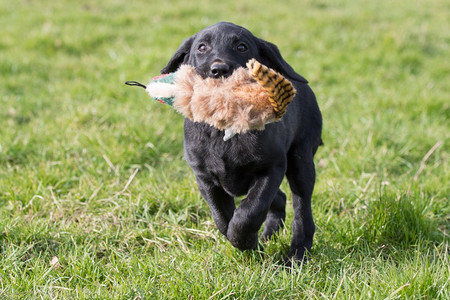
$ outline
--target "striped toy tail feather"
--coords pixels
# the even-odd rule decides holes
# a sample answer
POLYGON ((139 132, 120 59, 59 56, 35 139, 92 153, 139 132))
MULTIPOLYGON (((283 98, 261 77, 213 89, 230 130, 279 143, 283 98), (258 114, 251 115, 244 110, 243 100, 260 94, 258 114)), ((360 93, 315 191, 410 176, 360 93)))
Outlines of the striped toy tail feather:
POLYGON ((269 97, 270 104, 272 105, 275 115, 276 120, 280 120, 286 112, 288 104, 290 103, 295 95, 296 91, 294 87, 290 81, 276 71, 263 65, 253 58, 247 62, 247 67, 251 76, 265 89, 269 97))

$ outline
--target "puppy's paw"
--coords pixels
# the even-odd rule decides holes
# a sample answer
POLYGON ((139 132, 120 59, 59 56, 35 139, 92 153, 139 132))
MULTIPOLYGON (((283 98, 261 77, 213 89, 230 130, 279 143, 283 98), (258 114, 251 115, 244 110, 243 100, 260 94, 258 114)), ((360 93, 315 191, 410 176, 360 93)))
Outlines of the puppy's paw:
POLYGON ((265 242, 271 239, 280 229, 284 227, 284 219, 282 218, 278 218, 270 217, 270 219, 268 215, 268 218, 266 218, 264 230, 260 238, 263 242, 265 242))
POLYGON ((304 263, 308 262, 309 255, 309 251, 305 248, 300 248, 302 249, 297 249, 294 251, 291 250, 288 255, 288 256, 284 261, 283 266, 287 268, 295 268, 300 266, 304 263))
POLYGON ((228 230, 227 238, 233 246, 241 250, 258 250, 259 248, 258 239, 258 235, 257 233, 253 234, 241 235, 233 233, 228 230))

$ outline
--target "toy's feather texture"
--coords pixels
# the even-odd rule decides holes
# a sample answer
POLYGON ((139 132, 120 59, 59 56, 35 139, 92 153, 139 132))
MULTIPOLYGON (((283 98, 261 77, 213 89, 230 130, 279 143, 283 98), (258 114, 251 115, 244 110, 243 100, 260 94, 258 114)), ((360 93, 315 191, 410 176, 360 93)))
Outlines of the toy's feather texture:
POLYGON ((147 85, 146 90, 151 97, 164 103, 171 105, 184 116, 196 122, 204 122, 226 132, 225 140, 231 138, 234 134, 241 133, 254 129, 263 130, 268 123, 280 120, 285 113, 288 105, 292 100, 295 94, 295 90, 291 82, 275 71, 259 63, 255 59, 251 59, 247 64, 248 69, 242 68, 236 69, 229 77, 216 79, 212 78, 202 78, 191 65, 183 65, 174 73, 164 74, 155 78, 147 85))
POLYGON ((279 73, 274 70, 263 65, 254 59, 252 59, 247 62, 247 66, 251 75, 258 83, 262 85, 267 92, 269 97, 269 100, 275 112, 275 116, 278 121, 281 117, 285 114, 288 105, 292 100, 295 95, 296 91, 291 82, 284 77, 279 73))
POLYGON ((241 133, 253 129, 263 130, 266 123, 274 119, 275 115, 274 111, 269 101, 269 97, 265 89, 250 76, 247 70, 243 68, 239 68, 233 72, 230 77, 217 79, 209 78, 204 79, 196 73, 193 67, 186 65, 182 65, 176 73, 175 84, 178 88, 175 95, 174 108, 188 118, 196 122, 205 122, 221 130, 228 129, 235 133, 241 133))

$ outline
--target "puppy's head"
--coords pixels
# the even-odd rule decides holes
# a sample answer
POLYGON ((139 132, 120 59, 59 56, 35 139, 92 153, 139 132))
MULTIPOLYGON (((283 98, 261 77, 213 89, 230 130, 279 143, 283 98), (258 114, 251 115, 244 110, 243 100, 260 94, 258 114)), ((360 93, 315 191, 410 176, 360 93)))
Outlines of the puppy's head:
POLYGON ((250 59, 254 58, 263 64, 279 72, 284 76, 292 80, 303 82, 307 82, 304 78, 296 73, 282 57, 277 47, 273 44, 265 41, 254 36, 251 32, 244 28, 228 22, 221 22, 204 29, 191 37, 184 40, 168 63, 160 72, 164 74, 176 71, 181 64, 188 64, 193 66, 198 74, 205 78, 210 77, 214 78, 227 77, 238 67, 245 67, 246 62, 250 59))

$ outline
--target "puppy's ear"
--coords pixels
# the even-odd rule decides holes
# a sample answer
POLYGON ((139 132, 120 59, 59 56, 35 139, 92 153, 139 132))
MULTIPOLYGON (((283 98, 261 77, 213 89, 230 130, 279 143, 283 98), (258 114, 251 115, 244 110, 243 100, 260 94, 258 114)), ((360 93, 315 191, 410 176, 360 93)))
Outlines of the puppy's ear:
POLYGON ((165 67, 161 70, 161 74, 165 74, 173 72, 175 72, 181 64, 187 60, 189 56, 191 47, 195 36, 192 36, 192 37, 185 39, 176 51, 165 67))
POLYGON ((281 74, 289 79, 305 83, 309 82, 304 78, 295 72, 291 66, 284 60, 279 51, 276 45, 258 38, 258 46, 259 54, 262 60, 261 63, 281 73, 281 74))

